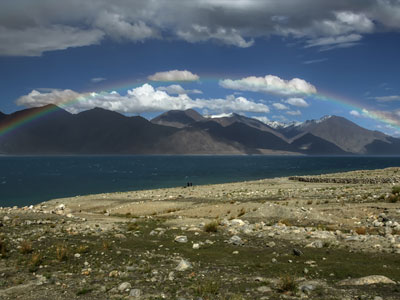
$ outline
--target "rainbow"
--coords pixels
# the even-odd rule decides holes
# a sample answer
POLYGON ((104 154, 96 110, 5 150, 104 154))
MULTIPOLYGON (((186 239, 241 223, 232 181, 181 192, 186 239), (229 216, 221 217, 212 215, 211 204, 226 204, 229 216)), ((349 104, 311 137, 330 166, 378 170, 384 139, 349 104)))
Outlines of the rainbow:
POLYGON ((354 110, 358 112, 362 115, 379 122, 384 123, 388 125, 397 130, 400 130, 400 120, 393 115, 384 111, 379 111, 374 109, 370 109, 356 101, 352 99, 343 96, 335 95, 331 93, 327 92, 319 92, 313 96, 316 99, 324 101, 328 101, 336 104, 350 111, 354 110))
MULTIPOLYGON (((395 129, 400 130, 400 121, 392 115, 381 111, 371 110, 365 108, 365 106, 354 100, 342 96, 334 95, 328 92, 318 92, 317 94, 313 94, 308 98, 324 101, 328 101, 348 110, 349 111, 354 110, 365 116, 388 125, 395 129)), ((7 122, 7 120, 0 122, 0 137, 10 133, 15 129, 30 123, 44 116, 52 113, 60 109, 67 108, 77 102, 84 101, 92 96, 92 93, 79 94, 79 97, 72 98, 67 100, 61 104, 56 104, 59 106, 48 105, 28 111, 20 112, 17 118, 13 118, 13 122, 7 122)), ((125 90, 135 88, 146 82, 140 82, 136 80, 129 80, 119 84, 120 85, 102 85, 101 90, 97 93, 109 93, 113 91, 125 90)), ((208 77, 200 80, 200 83, 206 83, 219 82, 220 78, 208 77)))

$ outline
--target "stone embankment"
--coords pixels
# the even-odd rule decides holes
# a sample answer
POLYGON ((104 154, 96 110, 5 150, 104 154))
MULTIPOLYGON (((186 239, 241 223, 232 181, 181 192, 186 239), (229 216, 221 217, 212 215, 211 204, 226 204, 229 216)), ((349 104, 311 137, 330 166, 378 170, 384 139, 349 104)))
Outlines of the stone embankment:
POLYGON ((366 178, 345 178, 323 177, 316 177, 296 176, 292 176, 287 179, 294 181, 304 182, 317 183, 329 183, 352 184, 381 184, 396 183, 400 183, 400 177, 388 177, 366 178))

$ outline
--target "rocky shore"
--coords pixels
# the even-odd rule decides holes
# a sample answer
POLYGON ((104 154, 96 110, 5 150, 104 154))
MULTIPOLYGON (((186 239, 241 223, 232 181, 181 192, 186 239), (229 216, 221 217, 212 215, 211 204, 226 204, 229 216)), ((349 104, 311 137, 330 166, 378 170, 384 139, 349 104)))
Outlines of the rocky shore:
POLYGON ((182 300, 233 299, 400 299, 400 189, 396 185, 400 168, 388 169, 303 177, 267 179, 257 181, 83 196, 54 200, 28 207, 0 208, 0 299, 177 299, 182 300))

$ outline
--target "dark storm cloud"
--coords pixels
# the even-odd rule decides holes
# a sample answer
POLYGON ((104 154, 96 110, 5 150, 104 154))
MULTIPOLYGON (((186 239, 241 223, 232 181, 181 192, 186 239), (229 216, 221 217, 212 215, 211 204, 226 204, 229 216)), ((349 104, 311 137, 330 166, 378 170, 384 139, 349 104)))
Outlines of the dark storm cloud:
POLYGON ((47 51, 63 49, 100 43, 106 37, 120 42, 129 41, 137 42, 155 38, 178 38, 189 42, 210 41, 241 47, 249 47, 253 45, 256 38, 274 35, 300 39, 306 47, 319 47, 329 49, 355 45, 365 34, 384 31, 398 31, 400 27, 400 1, 396 0, 282 0, 278 1, 258 0, 193 0, 189 1, 173 0, 138 0, 134 1, 122 0, 113 1, 105 0, 72 0, 68 1, 48 0, 3 0, 0 4, 0 55, 20 55, 35 56, 47 51))

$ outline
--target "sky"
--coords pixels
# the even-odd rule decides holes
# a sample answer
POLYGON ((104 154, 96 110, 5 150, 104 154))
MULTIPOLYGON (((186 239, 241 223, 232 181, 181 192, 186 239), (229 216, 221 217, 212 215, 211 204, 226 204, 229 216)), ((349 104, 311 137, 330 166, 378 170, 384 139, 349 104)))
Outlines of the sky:
POLYGON ((400 137, 400 0, 235 0, 193 0, 189 1, 167 0, 68 0, 1 0, 0 5, 0 111, 8 113, 27 108, 54 103, 74 114, 97 106, 129 115, 140 115, 149 119, 169 109, 194 109, 206 115, 220 115, 234 112, 264 121, 298 122, 330 115, 342 116, 366 128, 400 137))

